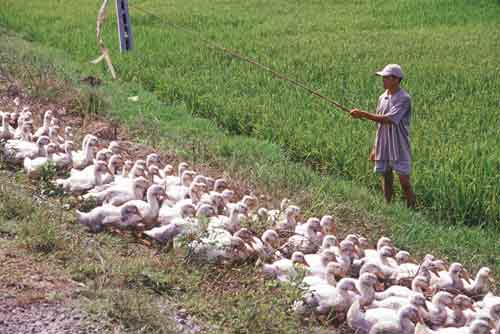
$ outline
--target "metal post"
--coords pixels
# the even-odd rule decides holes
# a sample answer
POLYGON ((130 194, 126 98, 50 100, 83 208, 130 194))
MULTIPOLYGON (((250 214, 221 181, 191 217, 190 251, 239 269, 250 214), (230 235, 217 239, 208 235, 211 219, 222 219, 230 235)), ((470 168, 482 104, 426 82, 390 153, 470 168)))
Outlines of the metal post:
POLYGON ((132 28, 129 15, 128 4, 128 0, 116 0, 116 10, 118 30, 119 37, 120 43, 120 50, 122 53, 131 50, 133 47, 133 41, 132 28))

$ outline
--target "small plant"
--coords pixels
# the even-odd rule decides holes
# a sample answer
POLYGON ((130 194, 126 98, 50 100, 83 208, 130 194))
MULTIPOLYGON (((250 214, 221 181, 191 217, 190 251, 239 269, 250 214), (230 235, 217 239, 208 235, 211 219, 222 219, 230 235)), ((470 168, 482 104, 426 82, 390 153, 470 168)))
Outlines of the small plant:
POLYGON ((57 166, 53 162, 49 161, 46 165, 43 166, 40 174, 40 178, 38 184, 38 189, 40 194, 45 196, 56 197, 60 197, 64 195, 63 189, 55 184, 54 181, 55 178, 58 173, 57 166))

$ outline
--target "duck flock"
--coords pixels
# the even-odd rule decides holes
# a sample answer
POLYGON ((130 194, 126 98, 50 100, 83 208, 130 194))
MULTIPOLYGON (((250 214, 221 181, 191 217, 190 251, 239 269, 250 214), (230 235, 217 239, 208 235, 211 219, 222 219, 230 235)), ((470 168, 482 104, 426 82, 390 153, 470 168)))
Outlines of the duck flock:
POLYGON ((196 172, 184 161, 175 168, 170 163, 162 167, 159 154, 153 153, 135 161, 122 159, 121 143, 114 141, 103 147, 95 135, 85 135, 81 147, 74 145, 72 127, 65 127, 62 135, 59 122, 51 110, 45 112, 42 125, 34 132, 32 114, 28 108, 19 108, 19 101, 15 101, 18 106, 14 113, 1 113, 2 123, 0 135, 4 160, 22 167, 30 177, 37 178, 44 167, 50 163, 58 169, 69 171, 69 177, 54 180, 54 184, 62 188, 65 192, 94 202, 96 206, 89 212, 75 211, 78 222, 93 232, 99 232, 111 227, 117 229, 133 229, 158 242, 176 247, 187 245, 192 253, 207 261, 218 262, 256 259, 262 271, 270 278, 297 284, 304 292, 302 298, 294 303, 293 311, 302 316, 327 315, 347 324, 357 333, 444 334, 471 334, 500 333, 500 298, 489 292, 490 268, 480 268, 473 281, 460 263, 448 264, 428 253, 420 263, 412 262, 409 252, 396 250, 390 238, 382 237, 372 250, 367 239, 359 235, 350 234, 340 241, 333 216, 326 215, 321 218, 312 217, 301 223, 301 209, 284 198, 279 209, 259 208, 256 196, 245 195, 238 200, 224 179, 214 179, 196 172), (268 228, 261 236, 252 231, 252 224, 268 228))

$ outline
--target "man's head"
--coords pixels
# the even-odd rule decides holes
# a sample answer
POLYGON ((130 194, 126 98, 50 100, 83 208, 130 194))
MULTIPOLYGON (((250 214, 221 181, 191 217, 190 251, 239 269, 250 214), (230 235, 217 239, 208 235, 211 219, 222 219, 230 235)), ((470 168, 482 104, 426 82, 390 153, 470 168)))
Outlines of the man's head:
POLYGON ((380 71, 376 72, 376 74, 383 77, 383 81, 384 89, 393 90, 397 89, 399 87, 400 83, 404 76, 400 65, 396 64, 388 64, 380 71))

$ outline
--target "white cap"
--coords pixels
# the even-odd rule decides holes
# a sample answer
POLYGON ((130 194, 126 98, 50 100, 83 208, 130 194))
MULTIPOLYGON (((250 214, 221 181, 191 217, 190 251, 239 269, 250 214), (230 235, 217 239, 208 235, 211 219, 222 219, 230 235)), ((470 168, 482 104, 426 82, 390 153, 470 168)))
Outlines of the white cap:
POLYGON ((400 65, 396 64, 388 64, 380 71, 376 72, 377 75, 382 76, 393 76, 403 79, 403 72, 400 65))

